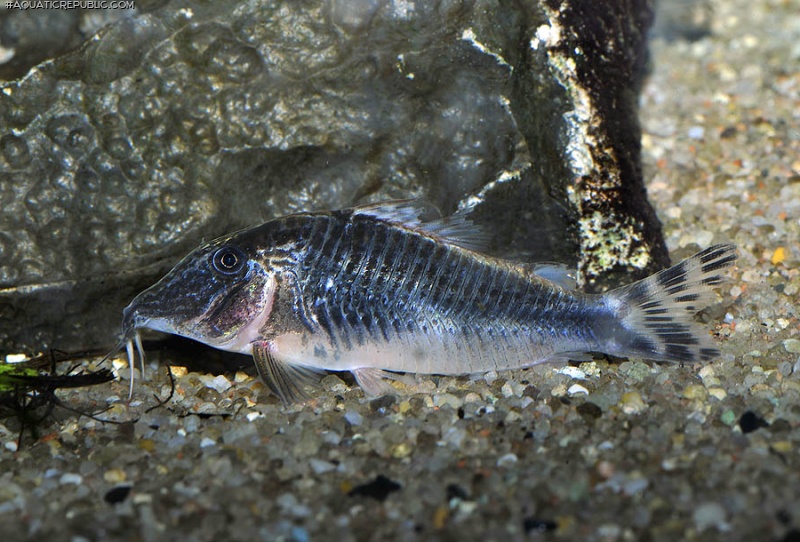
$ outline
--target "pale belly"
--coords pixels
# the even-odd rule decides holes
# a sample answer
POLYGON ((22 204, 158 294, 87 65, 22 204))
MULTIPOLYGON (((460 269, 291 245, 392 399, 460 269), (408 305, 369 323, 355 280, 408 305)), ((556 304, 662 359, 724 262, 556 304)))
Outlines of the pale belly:
POLYGON ((362 368, 374 368, 397 372, 456 375, 482 373, 494 370, 499 371, 530 366, 550 359, 559 352, 580 350, 582 345, 544 343, 525 337, 512 336, 500 333, 485 332, 480 335, 456 337, 431 334, 416 334, 412 337, 385 341, 370 341, 346 349, 334 344, 323 334, 308 334, 292 333, 281 335, 270 341, 272 354, 276 359, 289 364, 335 371, 351 371, 362 368))

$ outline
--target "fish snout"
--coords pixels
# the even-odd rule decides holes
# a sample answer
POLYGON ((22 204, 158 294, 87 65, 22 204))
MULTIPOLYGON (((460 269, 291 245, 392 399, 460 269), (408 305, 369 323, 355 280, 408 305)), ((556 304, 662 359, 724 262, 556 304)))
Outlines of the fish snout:
POLYGON ((122 331, 124 340, 132 337, 137 327, 137 320, 138 312, 134 299, 123 311, 122 331))
POLYGON ((124 339, 130 339, 138 329, 147 326, 147 322, 151 319, 152 308, 147 295, 148 291, 144 291, 137 296, 123 310, 122 330, 124 339))

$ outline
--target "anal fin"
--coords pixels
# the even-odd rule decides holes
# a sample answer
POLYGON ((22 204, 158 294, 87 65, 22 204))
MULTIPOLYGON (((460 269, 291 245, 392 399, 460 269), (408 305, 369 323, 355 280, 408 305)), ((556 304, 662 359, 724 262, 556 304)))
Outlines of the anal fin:
POLYGON ((270 341, 253 343, 253 358, 260 377, 267 387, 280 398, 283 403, 287 406, 293 403, 301 402, 308 399, 310 395, 304 390, 305 386, 316 387, 319 383, 319 378, 322 372, 312 368, 290 364, 277 359, 273 354, 274 349, 270 341))

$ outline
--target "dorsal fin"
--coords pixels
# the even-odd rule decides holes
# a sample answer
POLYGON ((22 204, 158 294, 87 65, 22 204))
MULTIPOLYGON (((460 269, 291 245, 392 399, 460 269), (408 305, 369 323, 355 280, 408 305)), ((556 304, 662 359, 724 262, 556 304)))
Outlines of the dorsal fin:
POLYGON ((422 229, 439 237, 450 244, 456 245, 469 250, 480 252, 485 252, 489 246, 491 236, 468 218, 469 211, 459 210, 451 216, 423 224, 422 229))
POLYGON ((379 219, 394 223, 399 223, 411 228, 420 228, 424 224, 421 216, 431 211, 431 208, 426 206, 421 200, 415 199, 409 199, 405 200, 395 200, 363 205, 355 207, 352 210, 355 215, 363 215, 372 216, 379 219))
POLYGON ((489 244, 490 236, 468 218, 470 210, 459 210, 451 216, 425 222, 421 217, 431 212, 432 207, 417 199, 384 202, 360 206, 353 209, 354 214, 371 216, 389 222, 401 224, 409 228, 421 230, 433 235, 446 243, 477 251, 485 251, 489 244))

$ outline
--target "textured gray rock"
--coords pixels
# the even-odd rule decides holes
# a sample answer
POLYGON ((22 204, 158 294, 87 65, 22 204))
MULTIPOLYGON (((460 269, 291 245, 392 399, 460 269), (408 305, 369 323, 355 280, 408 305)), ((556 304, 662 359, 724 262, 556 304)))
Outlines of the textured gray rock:
POLYGON ((43 64, 0 91, 0 351, 88 348, 113 344, 121 309, 132 296, 202 240, 294 210, 348 206, 355 202, 411 197, 427 198, 447 214, 459 206, 475 207, 475 215, 493 234, 493 251, 511 256, 578 264, 583 286, 595 290, 625 275, 642 276, 668 263, 659 224, 645 198, 640 169, 636 100, 646 57, 645 36, 652 12, 648 1, 635 0, 600 6, 588 0, 510 3, 483 1, 473 3, 321 0, 299 4, 283 2, 200 3, 174 2, 122 20, 102 30, 74 53, 43 64))
POLYGON ((0 3, 0 79, 7 80, 22 76, 38 63, 63 54, 78 47, 84 40, 92 35, 103 26, 146 9, 156 7, 152 1, 136 1, 136 9, 19 9, 23 2, 0 3))

